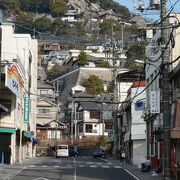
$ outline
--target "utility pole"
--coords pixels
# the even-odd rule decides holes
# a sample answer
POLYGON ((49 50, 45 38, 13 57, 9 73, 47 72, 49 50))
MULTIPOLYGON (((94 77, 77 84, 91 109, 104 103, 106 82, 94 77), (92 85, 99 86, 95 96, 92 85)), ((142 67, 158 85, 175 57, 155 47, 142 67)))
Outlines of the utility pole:
MULTIPOLYGON (((164 175, 164 179, 167 180, 171 179, 171 175, 170 171, 171 165, 171 154, 170 149, 171 151, 170 144, 171 146, 170 137, 170 124, 171 114, 170 109, 169 86, 169 76, 168 78, 169 72, 169 67, 168 65, 164 65, 162 71, 162 82, 161 86, 162 92, 162 103, 163 123, 163 132, 164 148, 163 165, 164 175)), ((166 4, 167 0, 161 0, 161 43, 162 59, 162 63, 168 63, 169 59, 169 49, 164 49, 166 48, 167 38, 168 32, 166 28, 168 22, 166 17, 166 4)))

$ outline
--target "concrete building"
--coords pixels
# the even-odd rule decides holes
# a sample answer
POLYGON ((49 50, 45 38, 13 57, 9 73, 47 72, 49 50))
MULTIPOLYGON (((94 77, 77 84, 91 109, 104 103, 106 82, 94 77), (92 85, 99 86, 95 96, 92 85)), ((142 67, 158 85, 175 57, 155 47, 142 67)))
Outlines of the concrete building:
MULTIPOLYGON (((36 138, 35 140, 36 132, 35 130, 36 126, 36 114, 35 116, 36 108, 37 80, 37 40, 31 38, 30 34, 14 34, 14 28, 15 28, 14 24, 8 23, 2 23, 0 27, 1 31, 0 37, 1 39, 1 44, 0 55, 2 70, 0 91, 0 101, 9 110, 0 116, 0 131, 2 138, 1 137, 0 148, 1 152, 6 153, 8 145, 11 145, 12 156, 11 157, 11 163, 21 163, 22 160, 28 157, 29 158, 35 156, 35 146, 36 138)), ((1 161, 3 159, 1 155, 1 161)))
POLYGON ((129 89, 128 91, 128 95, 125 101, 125 103, 122 103, 119 113, 119 119, 120 117, 119 125, 119 129, 121 130, 119 135, 120 139, 120 145, 119 149, 120 153, 124 150, 125 150, 126 156, 126 161, 135 165, 141 166, 141 163, 144 163, 146 159, 146 124, 142 116, 145 106, 146 92, 144 91, 145 85, 145 81, 135 81, 129 89))
MULTIPOLYGON (((156 34, 155 34, 146 48, 147 55, 146 64, 146 71, 147 91, 146 89, 147 95, 147 100, 146 107, 144 111, 144 120, 146 121, 147 129, 147 158, 152 161, 155 159, 159 162, 156 164, 156 168, 163 168, 163 151, 164 147, 163 132, 163 112, 161 111, 161 107, 160 98, 162 95, 161 88, 162 90, 163 86, 160 80, 160 72, 162 67, 161 50, 158 44, 160 43, 161 37, 160 31, 156 31, 156 34)), ((177 59, 176 58, 180 56, 180 52, 179 50, 180 46, 179 41, 180 43, 180 37, 176 35, 180 32, 180 27, 174 29, 173 33, 174 37, 175 46, 173 46, 173 42, 169 43, 169 53, 170 71, 172 71, 172 74, 175 73, 172 77, 172 84, 171 91, 174 97, 171 98, 173 102, 170 102, 172 110, 171 119, 172 122, 175 122, 173 118, 175 113, 174 108, 177 100, 178 105, 178 96, 175 100, 174 98, 177 92, 178 76, 178 67, 177 65, 179 61, 172 62, 177 59), (173 88, 175 91, 174 93, 173 88)), ((176 25, 178 21, 176 20, 180 18, 180 14, 171 14, 176 16, 176 18, 172 16, 169 19, 169 23, 172 25, 176 25)), ((179 132, 177 133, 173 133, 176 132, 172 130, 172 141, 177 147, 178 137, 179 132)), ((176 152, 172 149, 171 152, 173 154, 176 152)), ((170 36, 171 29, 169 29, 169 34, 170 36)), ((177 156, 179 161, 178 154, 177 156)))

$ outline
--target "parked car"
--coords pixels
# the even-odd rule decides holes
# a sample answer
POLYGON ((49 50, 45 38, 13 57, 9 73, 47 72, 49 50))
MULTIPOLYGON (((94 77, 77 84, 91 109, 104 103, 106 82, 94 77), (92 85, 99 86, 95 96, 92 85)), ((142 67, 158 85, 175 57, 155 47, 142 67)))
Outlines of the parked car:
POLYGON ((106 156, 105 151, 101 149, 97 149, 94 153, 93 151, 93 158, 98 158, 98 157, 102 158, 106 158, 106 156))

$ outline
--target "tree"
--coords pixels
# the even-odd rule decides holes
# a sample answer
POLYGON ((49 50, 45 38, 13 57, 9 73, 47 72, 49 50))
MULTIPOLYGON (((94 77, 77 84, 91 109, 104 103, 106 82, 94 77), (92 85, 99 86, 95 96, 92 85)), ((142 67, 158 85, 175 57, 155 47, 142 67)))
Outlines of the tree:
POLYGON ((51 80, 56 78, 64 74, 68 71, 68 68, 65 66, 61 65, 57 63, 55 63, 53 67, 47 72, 47 79, 51 80))
POLYGON ((77 65, 82 66, 84 66, 89 64, 87 60, 87 54, 83 51, 82 50, 78 56, 77 63, 77 65))
POLYGON ((107 137, 105 136, 99 136, 96 143, 97 145, 97 146, 101 147, 101 148, 106 146, 107 144, 107 137))
POLYGON ((30 34, 32 33, 31 29, 33 29, 33 23, 34 25, 33 21, 34 23, 33 15, 32 13, 28 13, 22 12, 18 15, 20 16, 17 16, 16 21, 18 25, 17 27, 16 25, 16 32, 21 33, 30 33, 30 34))
POLYGON ((100 24, 100 34, 106 34, 104 33, 111 34, 112 32, 111 26, 112 27, 113 26, 114 31, 120 31, 121 30, 121 26, 117 21, 110 19, 106 19, 101 23, 100 24))
POLYGON ((61 34, 63 27, 63 20, 62 22, 61 18, 57 18, 53 21, 52 26, 52 32, 54 35, 58 35, 61 34))
POLYGON ((135 59, 143 60, 144 62, 145 58, 145 44, 141 43, 137 43, 135 44, 134 44, 130 47, 126 53, 127 57, 127 62, 128 66, 129 64, 133 64, 135 59))
POLYGON ((85 87, 86 87, 87 92, 93 95, 97 95, 103 92, 104 92, 103 82, 99 77, 94 75, 90 75, 88 79, 84 80, 83 85, 85 87))
POLYGON ((54 1, 50 1, 49 5, 50 9, 52 15, 56 17, 60 17, 58 16, 64 14, 67 10, 67 3, 63 0, 52 0, 54 1))
POLYGON ((52 23, 50 19, 46 17, 41 17, 35 20, 35 27, 37 31, 45 32, 51 29, 51 25, 52 23))

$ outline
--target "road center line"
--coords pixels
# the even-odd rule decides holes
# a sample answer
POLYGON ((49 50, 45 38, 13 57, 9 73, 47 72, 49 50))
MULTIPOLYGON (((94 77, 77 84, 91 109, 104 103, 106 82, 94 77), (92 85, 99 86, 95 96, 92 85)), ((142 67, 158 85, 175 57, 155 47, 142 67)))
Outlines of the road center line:
POLYGON ((74 180, 76 180, 76 160, 74 156, 74 180))

